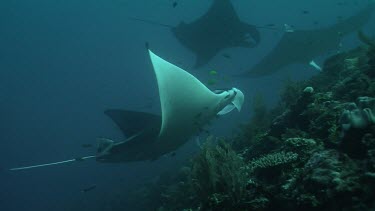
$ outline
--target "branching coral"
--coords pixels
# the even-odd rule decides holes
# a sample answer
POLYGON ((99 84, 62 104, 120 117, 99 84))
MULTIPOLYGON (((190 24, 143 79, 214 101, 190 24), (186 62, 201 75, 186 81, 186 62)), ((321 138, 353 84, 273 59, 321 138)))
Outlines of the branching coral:
POLYGON ((292 152, 288 152, 280 151, 282 152, 271 153, 256 159, 252 160, 250 164, 250 169, 255 170, 253 169, 262 168, 269 168, 284 164, 286 164, 294 161, 297 160, 298 156, 298 154, 292 152))

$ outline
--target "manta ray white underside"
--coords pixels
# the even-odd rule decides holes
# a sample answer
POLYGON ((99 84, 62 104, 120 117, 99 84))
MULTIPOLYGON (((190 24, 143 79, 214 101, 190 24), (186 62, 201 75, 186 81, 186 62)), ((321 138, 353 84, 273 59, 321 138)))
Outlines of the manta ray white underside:
POLYGON ((195 133, 217 115, 223 115, 235 108, 240 111, 244 100, 244 96, 242 92, 236 88, 218 93, 210 90, 207 87, 191 74, 175 65, 172 64, 158 56, 149 50, 150 56, 158 84, 162 115, 162 124, 158 139, 158 144, 166 150, 172 150, 184 143, 195 133))
MULTIPOLYGON (((165 60, 149 50, 149 53, 157 81, 161 105, 161 114, 160 122, 157 115, 132 111, 125 111, 121 114, 128 114, 136 117, 142 115, 141 121, 147 121, 152 118, 152 123, 146 126, 153 129, 144 128, 138 130, 132 125, 132 134, 125 134, 130 137, 124 141, 116 143, 107 139, 102 140, 99 147, 97 156, 88 156, 56 162, 9 169, 12 170, 18 170, 55 165, 71 162, 80 161, 91 158, 95 158, 100 162, 125 162, 147 160, 153 160, 180 147, 193 135, 216 116, 228 113, 234 109, 240 111, 244 100, 244 95, 239 89, 235 88, 225 91, 211 91, 202 83, 196 78, 188 72, 165 60)), ((117 118, 117 124, 124 129, 126 133, 126 126, 120 124, 134 124, 134 122, 126 122, 124 118, 117 118)))

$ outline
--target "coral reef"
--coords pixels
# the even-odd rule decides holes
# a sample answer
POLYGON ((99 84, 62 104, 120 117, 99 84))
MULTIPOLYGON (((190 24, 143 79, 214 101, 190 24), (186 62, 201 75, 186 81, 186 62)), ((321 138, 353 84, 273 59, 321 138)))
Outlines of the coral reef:
MULTIPOLYGON (((189 199, 189 204, 185 204, 185 206, 175 206, 183 201, 177 194, 168 194, 168 198, 164 199, 170 202, 172 201, 176 203, 166 203, 162 209, 169 210, 194 209, 194 210, 219 209, 229 209, 245 207, 244 204, 247 198, 247 189, 249 184, 248 171, 247 167, 241 156, 231 149, 230 145, 222 140, 217 141, 210 137, 209 137, 199 154, 193 159, 191 167, 189 169, 189 176, 185 178, 185 181, 181 182, 177 192, 185 194, 182 198, 189 199)), ((170 193, 170 190, 166 191, 170 193)))
POLYGON ((308 80, 299 82, 289 82, 281 94, 281 100, 277 107, 271 110, 266 109, 260 96, 257 96, 253 107, 255 114, 248 124, 241 126, 241 132, 231 139, 216 141, 215 137, 209 141, 184 170, 184 175, 165 183, 163 188, 156 191, 161 197, 158 210, 375 210, 375 101, 373 97, 375 93, 375 43, 361 32, 357 35, 364 42, 363 46, 336 55, 326 60, 322 72, 308 80))

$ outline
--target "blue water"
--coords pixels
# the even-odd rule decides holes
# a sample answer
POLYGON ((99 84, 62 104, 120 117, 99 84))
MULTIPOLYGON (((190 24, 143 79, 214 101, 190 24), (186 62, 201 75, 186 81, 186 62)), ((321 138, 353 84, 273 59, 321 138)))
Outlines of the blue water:
MULTIPOLYGON (((95 143, 97 137, 106 137, 116 140, 122 140, 122 134, 103 112, 107 108, 121 108, 160 113, 156 81, 144 46, 146 41, 172 62, 181 62, 183 67, 203 81, 207 80, 209 70, 213 69, 229 77, 236 73, 240 73, 255 64, 275 46, 282 34, 261 29, 262 43, 255 49, 227 49, 233 59, 224 59, 220 56, 215 57, 209 64, 199 69, 188 70, 194 63, 194 55, 182 46, 167 28, 127 20, 129 16, 148 19, 175 26, 181 21, 190 22, 205 13, 213 1, 196 1, 180 0, 174 9, 171 0, 148 1, 144 0, 133 1, 121 0, 102 1, 94 0, 68 0, 62 1, 40 0, 29 1, 5 0, 0 2, 0 168, 0 211, 33 210, 134 210, 125 200, 129 197, 129 191, 138 185, 155 179, 164 171, 178 168, 198 147, 192 141, 178 151, 176 157, 166 157, 154 162, 115 164, 97 163, 93 160, 56 167, 49 167, 27 171, 9 172, 7 168, 57 161, 96 153, 94 148, 81 148, 82 144, 95 143), (80 191, 94 184, 98 185, 96 189, 86 193, 80 191)), ((253 1, 237 0, 232 2, 242 20, 255 25, 275 24, 280 26, 287 23, 299 29, 311 29, 336 23, 338 16, 347 17, 354 14, 369 1, 346 0, 344 6, 338 6, 338 1, 315 0, 311 1, 253 1), (308 10, 310 14, 302 14, 302 10, 308 10)), ((274 105, 277 101, 280 90, 286 79, 300 80, 316 74, 316 70, 306 65, 295 65, 273 75, 257 79, 243 79, 233 78, 218 85, 224 87, 238 87, 245 93, 247 101, 241 114, 233 113, 221 119, 212 128, 214 135, 230 135, 239 123, 246 122, 251 116, 251 99, 257 93, 263 94, 268 106, 274 105)), ((343 49, 349 49, 360 44, 354 34, 343 39, 343 49)), ((374 34, 375 17, 365 26, 364 31, 374 34)), ((328 55, 314 58, 320 65, 328 55)))

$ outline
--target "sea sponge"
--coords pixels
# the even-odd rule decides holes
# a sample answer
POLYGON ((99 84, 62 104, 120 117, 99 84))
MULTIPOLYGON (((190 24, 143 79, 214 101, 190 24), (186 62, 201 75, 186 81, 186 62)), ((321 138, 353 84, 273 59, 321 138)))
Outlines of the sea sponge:
POLYGON ((375 124, 375 117, 373 113, 373 109, 375 109, 375 98, 367 97, 360 97, 357 99, 357 103, 351 103, 347 104, 346 108, 343 112, 340 119, 340 123, 344 131, 348 131, 352 128, 361 129, 363 129, 370 125, 375 124))

